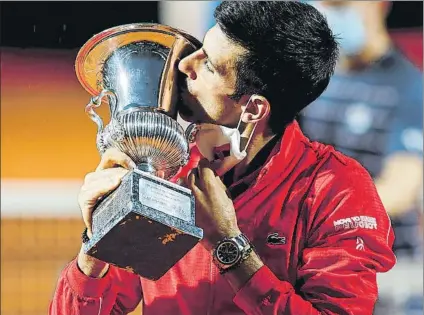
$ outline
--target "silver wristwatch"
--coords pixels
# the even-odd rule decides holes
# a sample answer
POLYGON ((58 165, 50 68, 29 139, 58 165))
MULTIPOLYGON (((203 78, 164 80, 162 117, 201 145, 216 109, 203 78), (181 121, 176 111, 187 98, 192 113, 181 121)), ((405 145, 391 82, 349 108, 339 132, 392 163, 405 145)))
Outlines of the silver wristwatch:
POLYGON ((230 238, 226 238, 218 243, 213 252, 213 260, 219 269, 220 273, 224 273, 238 266, 243 261, 248 257, 253 249, 253 245, 249 241, 247 237, 243 234, 238 235, 238 236, 230 238))

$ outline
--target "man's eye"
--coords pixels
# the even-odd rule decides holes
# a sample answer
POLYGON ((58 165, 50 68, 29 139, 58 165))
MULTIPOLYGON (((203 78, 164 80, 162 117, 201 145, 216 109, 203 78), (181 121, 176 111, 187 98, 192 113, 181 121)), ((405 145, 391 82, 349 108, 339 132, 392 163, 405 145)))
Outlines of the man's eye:
POLYGON ((208 71, 213 73, 214 72, 209 63, 207 59, 205 59, 204 63, 206 68, 207 68, 208 71))

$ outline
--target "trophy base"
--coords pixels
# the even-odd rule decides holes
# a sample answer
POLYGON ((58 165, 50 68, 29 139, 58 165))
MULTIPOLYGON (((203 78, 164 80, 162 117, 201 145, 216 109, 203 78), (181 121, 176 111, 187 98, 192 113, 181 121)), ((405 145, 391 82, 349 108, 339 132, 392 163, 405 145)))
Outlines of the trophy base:
POLYGON ((195 226, 194 217, 194 198, 189 190, 185 188, 145 173, 136 170, 131 172, 124 177, 119 187, 99 204, 93 213, 93 236, 84 246, 84 252, 91 256, 144 277, 151 280, 157 280, 162 276, 203 238, 203 230, 195 226))

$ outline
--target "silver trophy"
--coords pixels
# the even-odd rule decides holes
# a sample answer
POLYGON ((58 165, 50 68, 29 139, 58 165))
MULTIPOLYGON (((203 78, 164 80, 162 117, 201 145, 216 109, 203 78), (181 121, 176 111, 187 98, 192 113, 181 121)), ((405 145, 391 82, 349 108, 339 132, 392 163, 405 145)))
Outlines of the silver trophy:
POLYGON ((117 148, 129 156, 138 167, 127 174, 117 189, 99 201, 94 211, 92 224, 93 236, 84 246, 85 253, 151 280, 158 279, 189 251, 203 237, 203 231, 195 225, 194 198, 189 190, 170 181, 188 161, 190 133, 186 133, 177 121, 177 114, 180 101, 177 82, 180 75, 177 66, 179 60, 199 48, 201 44, 194 37, 173 28, 157 24, 129 24, 106 30, 94 36, 80 49, 76 61, 76 71, 78 79, 84 88, 93 96, 86 108, 87 115, 98 125, 97 147, 101 155, 110 147, 117 148), (94 110, 104 102, 109 104, 110 122, 104 127, 102 119, 94 110))

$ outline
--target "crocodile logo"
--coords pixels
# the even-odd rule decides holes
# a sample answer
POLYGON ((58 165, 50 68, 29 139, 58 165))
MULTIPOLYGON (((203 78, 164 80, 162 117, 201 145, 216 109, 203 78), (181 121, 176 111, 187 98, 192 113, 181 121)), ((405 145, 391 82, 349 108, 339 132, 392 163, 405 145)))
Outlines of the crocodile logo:
POLYGON ((286 237, 284 236, 279 236, 277 232, 274 233, 270 234, 269 234, 267 238, 267 243, 271 245, 285 245, 286 243, 286 237))

